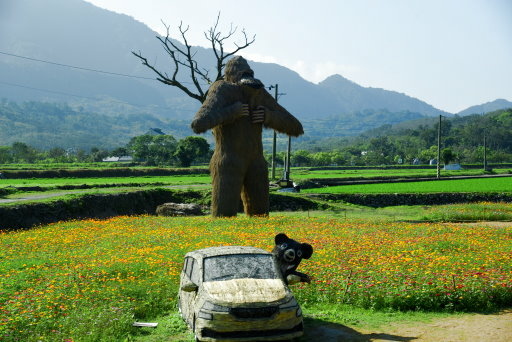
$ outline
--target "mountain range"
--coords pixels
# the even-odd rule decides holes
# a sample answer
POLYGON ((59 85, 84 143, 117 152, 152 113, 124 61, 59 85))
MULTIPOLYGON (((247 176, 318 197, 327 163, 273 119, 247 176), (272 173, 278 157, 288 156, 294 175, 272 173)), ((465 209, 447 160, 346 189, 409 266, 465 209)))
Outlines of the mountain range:
POLYGON ((504 99, 496 99, 496 100, 479 105, 472 106, 464 110, 459 112, 458 115, 462 116, 474 114, 481 114, 490 112, 506 108, 512 108, 512 103, 504 99))
MULTIPOLYGON (((0 15, 0 97, 12 101, 36 101, 65 103, 77 113, 89 112, 104 116, 142 115, 166 122, 191 119, 200 104, 176 88, 165 85, 155 80, 155 75, 133 55, 131 51, 139 51, 160 69, 169 71, 169 58, 155 37, 157 33, 131 17, 102 9, 82 0, 2 0, 0 15)), ((298 73, 277 64, 249 62, 257 77, 267 85, 279 84, 279 90, 287 94, 279 99, 280 103, 301 120, 308 122, 337 121, 341 129, 337 131, 331 128, 329 135, 353 135, 370 128, 406 120, 450 114, 434 107, 420 100, 398 92, 361 86, 339 75, 332 75, 317 85, 304 79, 298 73)), ((470 108, 457 114, 463 115, 502 108, 512 107, 512 103, 505 100, 499 100, 470 108)), ((201 66, 209 68, 213 65, 212 49, 197 47, 196 59, 201 66)), ((142 134, 140 122, 132 135, 142 134)), ((305 125, 306 136, 309 127, 305 125)))

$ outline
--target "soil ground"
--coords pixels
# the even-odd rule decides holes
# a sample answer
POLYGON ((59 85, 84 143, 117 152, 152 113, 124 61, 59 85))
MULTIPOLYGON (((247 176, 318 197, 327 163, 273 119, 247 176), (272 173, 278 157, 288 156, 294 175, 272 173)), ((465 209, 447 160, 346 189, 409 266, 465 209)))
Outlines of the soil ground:
POLYGON ((313 327, 306 333, 305 340, 318 341, 373 341, 394 341, 449 342, 507 342, 512 341, 512 310, 507 310, 497 314, 467 314, 438 319, 427 323, 421 322, 395 323, 375 330, 353 329, 340 324, 332 324, 320 325, 313 327))

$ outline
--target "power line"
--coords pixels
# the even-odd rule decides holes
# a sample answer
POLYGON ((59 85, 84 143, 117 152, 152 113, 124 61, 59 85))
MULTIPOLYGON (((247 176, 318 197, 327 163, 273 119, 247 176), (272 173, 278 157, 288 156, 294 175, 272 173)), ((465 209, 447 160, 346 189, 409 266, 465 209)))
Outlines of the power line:
MULTIPOLYGON (((0 50, 0 54, 32 61, 34 61, 53 65, 87 71, 117 76, 149 80, 153 80, 153 81, 157 80, 156 78, 146 77, 127 74, 107 71, 89 68, 82 67, 61 63, 40 59, 8 53, 0 50)), ((195 84, 192 82, 179 82, 185 84, 195 84)), ((208 85, 207 83, 203 83, 203 85, 208 85)))
MULTIPOLYGON (((88 99, 100 102, 101 98, 97 98, 80 95, 69 93, 34 87, 13 83, 8 82, 0 81, 0 84, 2 84, 10 86, 23 88, 31 90, 56 94, 75 97, 88 99)), ((108 100, 122 104, 126 104, 136 106, 143 107, 147 105, 142 104, 132 103, 114 99, 110 98, 108 100)), ((179 109, 179 111, 184 112, 190 112, 194 113, 198 110, 192 109, 179 109)))
MULTIPOLYGON (((40 59, 14 54, 2 51, 0 53, 4 55, 23 59, 33 61, 64 67, 81 70, 117 76, 127 77, 148 80, 158 80, 154 78, 132 75, 121 73, 107 71, 89 68, 82 67, 61 63, 40 59)), ((0 81, 0 84, 28 89, 38 91, 62 95, 75 97, 88 99, 93 100, 99 100, 96 98, 80 95, 57 91, 52 90, 33 87, 20 84, 6 82, 0 81)), ((126 104, 130 104, 128 102, 112 100, 113 101, 126 104)), ((195 83, 189 82, 180 82, 186 84, 193 84, 195 83)), ((138 106, 144 106, 141 104, 132 104, 138 106)), ((183 110, 186 111, 195 112, 195 110, 183 110)))
POLYGON ((44 89, 33 87, 18 84, 0 81, 0 84, 23 88, 33 90, 51 93, 62 95, 70 96, 95 100, 97 101, 99 99, 80 95, 78 95, 64 92, 48 90, 49 89, 44 89))
POLYGON ((9 53, 1 51, 0 50, 0 54, 23 59, 45 63, 59 66, 88 71, 106 74, 112 75, 119 76, 134 78, 150 80, 155 80, 155 78, 146 77, 126 74, 106 71, 76 66, 60 63, 39 59, 9 53))

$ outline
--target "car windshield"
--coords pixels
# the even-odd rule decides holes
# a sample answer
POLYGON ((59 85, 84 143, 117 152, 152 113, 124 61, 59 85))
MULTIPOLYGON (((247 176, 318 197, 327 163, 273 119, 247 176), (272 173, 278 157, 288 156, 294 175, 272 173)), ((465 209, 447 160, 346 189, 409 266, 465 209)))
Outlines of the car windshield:
POLYGON ((204 259, 204 282, 245 278, 266 279, 274 279, 278 278, 272 255, 266 254, 236 254, 232 255, 225 255, 210 257, 204 259))

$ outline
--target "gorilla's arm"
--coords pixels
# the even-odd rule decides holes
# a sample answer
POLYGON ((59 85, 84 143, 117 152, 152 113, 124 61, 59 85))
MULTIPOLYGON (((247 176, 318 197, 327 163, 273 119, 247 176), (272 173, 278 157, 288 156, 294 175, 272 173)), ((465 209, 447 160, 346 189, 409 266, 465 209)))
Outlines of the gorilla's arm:
POLYGON ((265 118, 263 123, 265 127, 273 129, 281 133, 296 137, 304 133, 302 124, 290 113, 283 107, 277 103, 273 97, 265 91, 262 91, 261 105, 265 107, 265 118))
POLYGON ((216 126, 229 123, 234 121, 241 116, 248 115, 248 108, 239 101, 233 101, 233 96, 229 95, 237 92, 232 89, 233 85, 223 81, 216 81, 210 88, 206 99, 196 114, 191 124, 191 127, 195 133, 202 133, 216 126))

